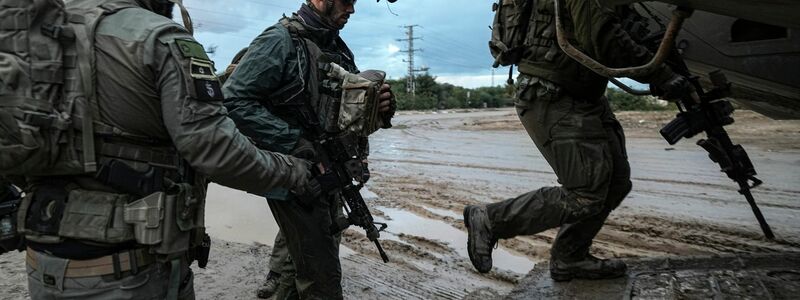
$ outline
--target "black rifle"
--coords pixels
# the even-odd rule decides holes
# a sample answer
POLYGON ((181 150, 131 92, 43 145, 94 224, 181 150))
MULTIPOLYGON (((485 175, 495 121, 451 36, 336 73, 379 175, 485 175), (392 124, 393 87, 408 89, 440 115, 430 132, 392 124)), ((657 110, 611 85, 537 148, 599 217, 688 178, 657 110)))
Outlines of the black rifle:
POLYGON ((699 103, 690 96, 684 97, 677 103, 680 111, 677 116, 660 130, 661 135, 671 144, 675 144, 682 138, 689 138, 701 132, 706 132, 706 139, 697 140, 697 144, 707 151, 711 160, 718 164, 724 173, 739 185, 739 193, 745 196, 765 236, 769 239, 774 239, 774 235, 756 203, 750 189, 762 184, 762 181, 755 177, 757 174, 747 153, 741 145, 733 143, 724 127, 734 122, 731 113, 735 110, 730 102, 722 98, 729 95, 730 85, 723 74, 717 70, 709 74, 714 88, 709 91, 704 92, 696 77, 691 77, 690 81, 698 92, 699 103))
MULTIPOLYGON (((689 91, 676 103, 680 111, 675 118, 661 129, 660 133, 669 144, 673 145, 683 138, 690 138, 701 132, 705 132, 707 138, 698 140, 697 144, 707 151, 711 160, 718 164, 724 173, 739 185, 739 193, 745 196, 764 234, 767 239, 774 239, 774 235, 757 205, 750 190, 763 182, 754 176, 757 174, 748 155, 742 146, 732 142, 724 126, 732 124, 734 120, 731 115, 735 109, 728 100, 724 99, 730 95, 730 84, 723 73, 719 71, 713 71, 709 75, 713 88, 707 91, 701 86, 699 78, 691 75, 687 66, 674 44, 672 50, 666 62, 676 73, 686 77, 694 88, 697 98, 689 91)), ((664 33, 662 23, 662 31, 650 34, 646 25, 639 25, 648 20, 634 13, 627 14, 623 21, 623 26, 630 34, 634 40, 654 51, 664 33)), ((657 21, 659 21, 644 5, 640 6, 645 10, 657 21)))
POLYGON ((337 230, 343 230, 352 224, 365 230, 367 238, 375 244, 383 261, 388 262, 388 258, 379 241, 380 232, 387 228, 387 224, 375 222, 360 192, 369 176, 358 148, 357 139, 354 135, 349 133, 331 136, 323 135, 315 143, 317 155, 325 171, 317 177, 324 190, 330 193, 339 192, 345 202, 345 208, 347 215, 347 224, 335 224, 337 230), (379 229, 376 225, 381 225, 379 229))

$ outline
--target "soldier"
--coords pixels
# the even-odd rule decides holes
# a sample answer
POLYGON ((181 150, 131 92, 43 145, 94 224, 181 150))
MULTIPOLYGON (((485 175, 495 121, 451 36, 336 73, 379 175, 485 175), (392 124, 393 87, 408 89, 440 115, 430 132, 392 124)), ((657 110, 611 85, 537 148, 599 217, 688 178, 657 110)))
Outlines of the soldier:
MULTIPOLYGON (((316 116, 303 113, 298 107, 317 106, 321 97, 333 97, 334 90, 323 86, 324 76, 316 77, 318 63, 334 62, 353 74, 358 72, 352 53, 338 34, 354 11, 354 0, 308 0, 292 17, 284 17, 276 24, 268 28, 251 43, 247 52, 226 82, 223 89, 229 114, 241 131, 251 137, 259 147, 314 160, 316 154, 306 125, 316 116)), ((341 200, 336 196, 318 198, 310 210, 296 201, 281 201, 292 195, 278 190, 267 195, 269 205, 281 229, 275 244, 265 287, 259 291, 259 297, 268 298, 280 282, 276 298, 283 299, 296 292, 300 298, 342 298, 341 271, 338 256, 339 235, 330 229, 334 221, 342 217, 341 200)), ((393 115, 395 107, 390 87, 384 84, 380 91, 380 117, 386 125, 393 115)), ((367 138, 356 141, 363 158, 368 152, 367 138)))
MULTIPOLYGON (((520 120, 536 146, 557 175, 560 186, 543 187, 511 199, 486 205, 471 205, 464 208, 464 218, 468 233, 468 252, 472 263, 479 272, 489 272, 492 266, 491 253, 498 239, 535 234, 551 228, 561 227, 552 247, 550 265, 551 277, 558 282, 579 278, 597 279, 618 277, 625 274, 627 266, 619 259, 600 259, 592 255, 589 250, 593 240, 611 211, 617 207, 631 189, 630 172, 622 128, 612 112, 604 94, 608 81, 570 58, 561 50, 555 40, 554 1, 529 1, 533 6, 527 33, 522 35, 526 43, 520 59, 512 63, 518 64, 519 72, 515 106, 520 120)), ((565 0, 564 13, 566 26, 572 33, 571 42, 602 63, 616 67, 638 65, 649 61, 651 54, 643 47, 635 43, 621 27, 614 8, 604 7, 598 1, 565 0)), ((654 74, 635 79, 641 82, 648 82, 660 94, 679 94, 685 91, 686 79, 673 73, 668 66, 661 66, 654 74)))
MULTIPOLYGON (((96 60, 96 92, 99 111, 94 126, 99 172, 83 176, 43 176, 29 177, 19 223, 27 241, 27 263, 29 290, 32 299, 194 299, 193 278, 189 265, 196 259, 202 267, 207 259, 209 241, 203 227, 205 197, 208 179, 230 187, 261 195, 276 187, 289 188, 302 195, 307 190, 310 163, 290 156, 259 150, 245 136, 238 133, 234 123, 226 115, 219 84, 203 47, 193 39, 188 30, 170 20, 174 0, 85 0, 67 2, 67 8, 74 11, 102 9, 105 14, 95 31, 93 53, 96 60)), ((72 15, 78 21, 83 15, 72 15)))

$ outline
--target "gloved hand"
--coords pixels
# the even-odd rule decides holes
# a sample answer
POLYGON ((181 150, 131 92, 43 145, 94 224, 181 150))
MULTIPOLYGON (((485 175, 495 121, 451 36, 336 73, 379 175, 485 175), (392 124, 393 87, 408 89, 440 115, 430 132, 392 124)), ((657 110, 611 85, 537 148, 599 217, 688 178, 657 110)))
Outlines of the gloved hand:
POLYGON ((673 73, 669 77, 650 84, 651 93, 665 100, 676 100, 687 96, 691 96, 695 91, 692 85, 686 77, 673 73))
POLYGON ((396 112, 397 108, 396 99, 391 89, 390 85, 384 83, 381 87, 379 99, 380 99, 379 108, 379 113, 382 120, 382 124, 381 128, 392 128, 391 120, 394 116, 396 112))
POLYGON ((293 192, 295 195, 299 204, 305 208, 309 209, 313 208, 314 205, 320 198, 322 196, 323 190, 319 182, 316 178, 311 177, 307 180, 305 184, 294 189, 293 192))
POLYGON ((313 160, 316 156, 316 152, 313 144, 308 140, 303 138, 299 138, 294 147, 291 151, 290 154, 295 157, 308 160, 313 160))
POLYGON ((296 175, 294 187, 290 190, 295 196, 300 205, 307 209, 313 208, 314 203, 319 199, 323 192, 322 186, 320 184, 313 174, 312 168, 316 167, 311 161, 290 156, 287 156, 292 164, 296 175))
POLYGON ((392 128, 391 120, 396 112, 397 105, 396 104, 396 100, 389 84, 384 83, 386 75, 384 71, 368 70, 358 74, 362 77, 372 81, 381 83, 379 91, 379 100, 378 109, 381 120, 382 121, 381 128, 392 128))

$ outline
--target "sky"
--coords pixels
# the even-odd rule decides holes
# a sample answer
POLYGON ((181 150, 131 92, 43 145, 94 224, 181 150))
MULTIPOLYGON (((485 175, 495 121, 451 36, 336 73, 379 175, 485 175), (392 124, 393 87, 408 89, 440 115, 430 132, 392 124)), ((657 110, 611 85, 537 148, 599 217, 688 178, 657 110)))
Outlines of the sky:
MULTIPOLYGON (((488 42, 493 14, 491 10, 492 1, 477 0, 400 0, 387 6, 387 1, 361 0, 356 2, 355 13, 341 33, 342 37, 354 53, 357 64, 361 70, 373 69, 384 70, 390 78, 395 79, 406 76, 408 72, 408 54, 400 51, 408 50, 408 42, 397 40, 407 38, 405 25, 419 25, 414 28, 414 48, 422 50, 415 53, 415 68, 428 67, 430 74, 437 77, 437 81, 470 88, 503 84, 508 76, 508 68, 500 68, 492 70, 493 59, 488 50, 488 42)), ((266 28, 276 23, 283 14, 290 14, 298 9, 305 0, 183 0, 195 24, 195 38, 208 49, 216 48, 215 53, 211 57, 218 71, 225 68, 235 54, 266 28)), ((176 8, 175 19, 180 21, 180 13, 176 8)))

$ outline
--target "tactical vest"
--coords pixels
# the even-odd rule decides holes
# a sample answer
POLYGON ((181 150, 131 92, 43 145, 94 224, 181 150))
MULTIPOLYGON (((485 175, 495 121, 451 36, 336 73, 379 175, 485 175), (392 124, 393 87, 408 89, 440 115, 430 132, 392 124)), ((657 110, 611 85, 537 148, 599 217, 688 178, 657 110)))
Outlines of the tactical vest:
MULTIPOLYGON (((496 12, 493 36, 490 48, 495 55, 497 63, 504 65, 516 64, 521 73, 544 79, 555 83, 563 87, 566 92, 576 97, 596 98, 603 94, 607 80, 572 59, 561 50, 556 40, 556 31, 554 14, 555 10, 553 1, 541 1, 499 0, 500 4, 494 6, 496 12), (496 41, 506 41, 500 44, 496 41), (527 22, 526 26, 520 25, 527 22)), ((576 37, 570 36, 573 32, 573 23, 569 13, 564 13, 562 19, 567 37, 573 45, 580 48, 581 45, 576 37)))
MULTIPOLYGON (((126 9, 137 8, 131 1, 68 1, 64 16, 72 27, 65 27, 77 39, 62 37, 64 73, 63 91, 68 97, 52 96, 49 100, 61 114, 54 114, 68 121, 66 127, 55 127, 64 131, 64 153, 82 153, 85 160, 76 159, 78 168, 47 170, 20 174, 31 176, 29 182, 33 188, 27 194, 20 206, 17 222, 19 230, 28 240, 41 244, 59 244, 68 239, 86 242, 94 246, 113 248, 117 245, 134 243, 149 246, 150 252, 168 260, 185 254, 187 250, 202 243, 204 238, 204 206, 206 179, 197 175, 185 164, 169 141, 161 141, 128 133, 100 120, 95 95, 94 32, 102 19, 126 9), (70 101, 77 102, 74 106, 86 108, 73 114, 69 105, 70 101), (96 168, 84 168, 86 161, 96 162, 96 168)), ((54 80, 48 82, 56 92, 63 87, 54 80)), ((50 127, 42 127, 41 133, 51 135, 50 127)), ((16 29, 26 30, 32 27, 16 29)))
MULTIPOLYGON (((352 131, 356 136, 364 138, 383 126, 383 121, 379 116, 377 99, 385 76, 385 72, 372 70, 359 73, 352 57, 352 53, 339 37, 335 37, 336 49, 322 48, 318 46, 318 38, 296 17, 284 17, 277 23, 289 32, 299 61, 304 67, 300 68, 301 73, 289 83, 266 97, 270 101, 262 102, 269 108, 270 112, 280 117, 288 123, 304 127, 308 133, 320 127, 327 135, 352 131)), ((225 80, 233 73, 247 49, 247 47, 238 53, 221 77, 225 80)))

